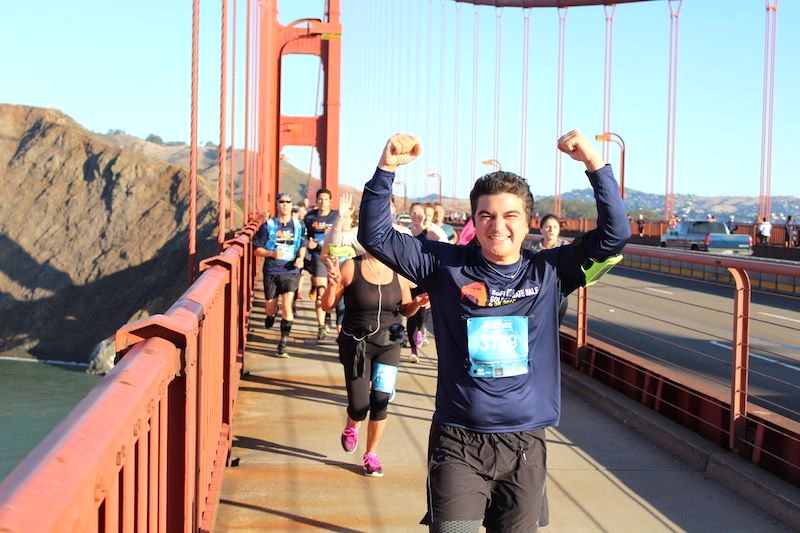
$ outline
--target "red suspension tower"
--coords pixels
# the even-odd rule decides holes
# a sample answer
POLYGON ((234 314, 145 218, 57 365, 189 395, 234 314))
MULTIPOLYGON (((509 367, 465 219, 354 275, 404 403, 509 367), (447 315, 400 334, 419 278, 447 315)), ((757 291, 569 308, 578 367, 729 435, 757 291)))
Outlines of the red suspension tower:
POLYGON ((341 42, 340 0, 327 0, 325 20, 313 19, 301 19, 284 26, 278 22, 277 0, 261 0, 261 52, 259 106, 258 128, 261 133, 260 146, 263 156, 259 170, 259 175, 264 184, 258 202, 260 210, 270 209, 279 191, 279 155, 284 146, 308 146, 316 148, 320 161, 322 186, 331 190, 333 198, 338 198, 338 157, 339 149, 341 42), (291 54, 303 54, 319 56, 324 73, 323 108, 321 115, 306 117, 280 115, 281 62, 283 57, 291 54))

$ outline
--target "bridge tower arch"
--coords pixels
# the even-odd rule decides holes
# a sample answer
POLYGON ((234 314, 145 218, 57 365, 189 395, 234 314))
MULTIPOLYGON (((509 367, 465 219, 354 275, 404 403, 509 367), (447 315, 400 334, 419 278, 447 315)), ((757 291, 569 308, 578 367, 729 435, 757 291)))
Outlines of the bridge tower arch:
POLYGON ((284 146, 308 146, 316 149, 319 156, 322 186, 331 190, 334 201, 338 198, 338 188, 341 64, 341 17, 340 0, 325 0, 325 20, 304 18, 282 26, 278 21, 278 0, 259 0, 262 14, 260 33, 262 39, 260 69, 259 117, 258 122, 260 151, 264 156, 260 163, 259 173, 263 185, 259 189, 258 207, 262 212, 272 209, 279 190, 279 157, 284 146), (322 113, 316 116, 287 116, 281 114, 281 67, 283 57, 292 54, 302 54, 319 56, 324 76, 322 113))

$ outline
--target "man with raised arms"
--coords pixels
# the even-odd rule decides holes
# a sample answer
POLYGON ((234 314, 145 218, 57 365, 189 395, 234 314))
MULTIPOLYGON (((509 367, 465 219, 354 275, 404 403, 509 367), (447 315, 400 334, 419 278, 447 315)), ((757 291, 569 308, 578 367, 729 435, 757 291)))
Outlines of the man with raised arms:
POLYGON ((482 521, 489 532, 537 530, 543 505, 546 470, 545 428, 558 425, 560 412, 560 380, 558 312, 562 297, 594 281, 616 262, 631 233, 614 174, 594 147, 576 130, 558 139, 558 149, 586 166, 586 174, 594 190, 598 213, 597 228, 571 244, 535 253, 522 249, 534 200, 526 180, 515 174, 498 170, 477 179, 469 197, 477 237, 465 247, 401 235, 392 228, 389 205, 395 168, 412 162, 422 151, 418 138, 402 133, 389 138, 373 177, 364 187, 358 238, 367 251, 429 293, 437 342, 438 368, 436 399, 428 446, 428 511, 423 520, 432 532, 479 531, 482 521))

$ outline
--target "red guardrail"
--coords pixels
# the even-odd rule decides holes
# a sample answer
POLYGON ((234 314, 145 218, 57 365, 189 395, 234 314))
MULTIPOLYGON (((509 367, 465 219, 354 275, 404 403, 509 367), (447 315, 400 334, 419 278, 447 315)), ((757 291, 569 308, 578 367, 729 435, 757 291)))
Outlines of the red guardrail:
POLYGON ((587 317, 588 290, 578 290, 577 329, 562 327, 562 360, 723 447, 736 453, 789 482, 800 486, 800 423, 761 407, 748 411, 748 403, 753 395, 748 386, 753 371, 750 366, 751 291, 750 274, 770 277, 800 279, 800 265, 771 263, 696 252, 681 252, 646 246, 628 245, 623 253, 625 258, 624 264, 636 264, 645 261, 680 263, 682 269, 690 270, 696 265, 727 269, 733 281, 730 337, 732 370, 726 392, 720 392, 721 387, 711 387, 680 368, 644 358, 590 336, 587 317))
POLYGON ((201 275, 168 311, 124 326, 116 334, 118 361, 114 369, 70 413, 0 485, 0 532, 124 531, 152 531, 175 532, 211 531, 218 506, 221 478, 231 447, 230 423, 242 368, 246 323, 251 307, 255 267, 251 239, 259 224, 251 222, 233 239, 226 242, 224 252, 201 263, 201 275))

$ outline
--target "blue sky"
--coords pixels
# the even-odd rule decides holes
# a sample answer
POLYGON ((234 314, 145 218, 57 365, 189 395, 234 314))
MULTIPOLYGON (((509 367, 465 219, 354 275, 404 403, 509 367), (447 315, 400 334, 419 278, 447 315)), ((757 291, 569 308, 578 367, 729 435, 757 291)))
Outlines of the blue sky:
MULTIPOLYGON (((535 196, 553 194, 556 159, 556 92, 558 12, 554 9, 533 9, 529 23, 531 42, 529 63, 526 168, 521 167, 522 10, 502 9, 498 136, 495 140, 495 70, 497 9, 489 7, 478 8, 478 56, 473 55, 475 7, 446 0, 342 0, 343 50, 340 182, 358 186, 370 176, 386 138, 398 130, 420 135, 427 154, 402 172, 410 196, 434 192, 438 183, 425 175, 434 171, 442 174, 444 194, 466 197, 474 177, 491 170, 480 161, 496 157, 506 169, 523 173, 531 183, 535 196), (478 65, 477 95, 473 98, 473 63, 478 65), (457 30, 462 53, 455 55, 457 30), (433 38, 428 41, 429 13, 433 38)), ((191 1, 28 0, 4 3, 0 31, 4 75, 0 88, 0 102, 59 108, 92 131, 120 129, 143 138, 152 132, 167 140, 188 141, 190 129, 191 1)), ((762 95, 765 17, 765 0, 684 0, 681 7, 675 193, 758 196, 761 159, 762 95)), ((669 3, 665 0, 618 5, 615 12, 611 128, 626 141, 626 188, 661 194, 665 188, 669 3)), ((602 130, 605 10, 599 6, 567 9, 564 129, 578 128, 590 137, 602 130)), ((772 169, 772 195, 798 195, 793 158, 800 132, 800 31, 800 1, 782 0, 779 11, 772 169)), ((200 54, 200 141, 219 141, 219 58, 220 0, 201 1, 200 54)), ((316 58, 297 56, 284 60, 284 114, 310 115, 316 113, 319 64, 316 58)), ((243 142, 245 0, 239 0, 236 143, 243 142)), ((282 0, 279 17, 283 24, 302 17, 322 17, 322 0, 282 0)), ((563 160, 562 191, 586 187, 586 181, 577 164, 563 160)), ((317 174, 316 156, 306 148, 286 148, 292 164, 317 174)), ((619 150, 612 144, 608 161, 618 167, 619 150)))

